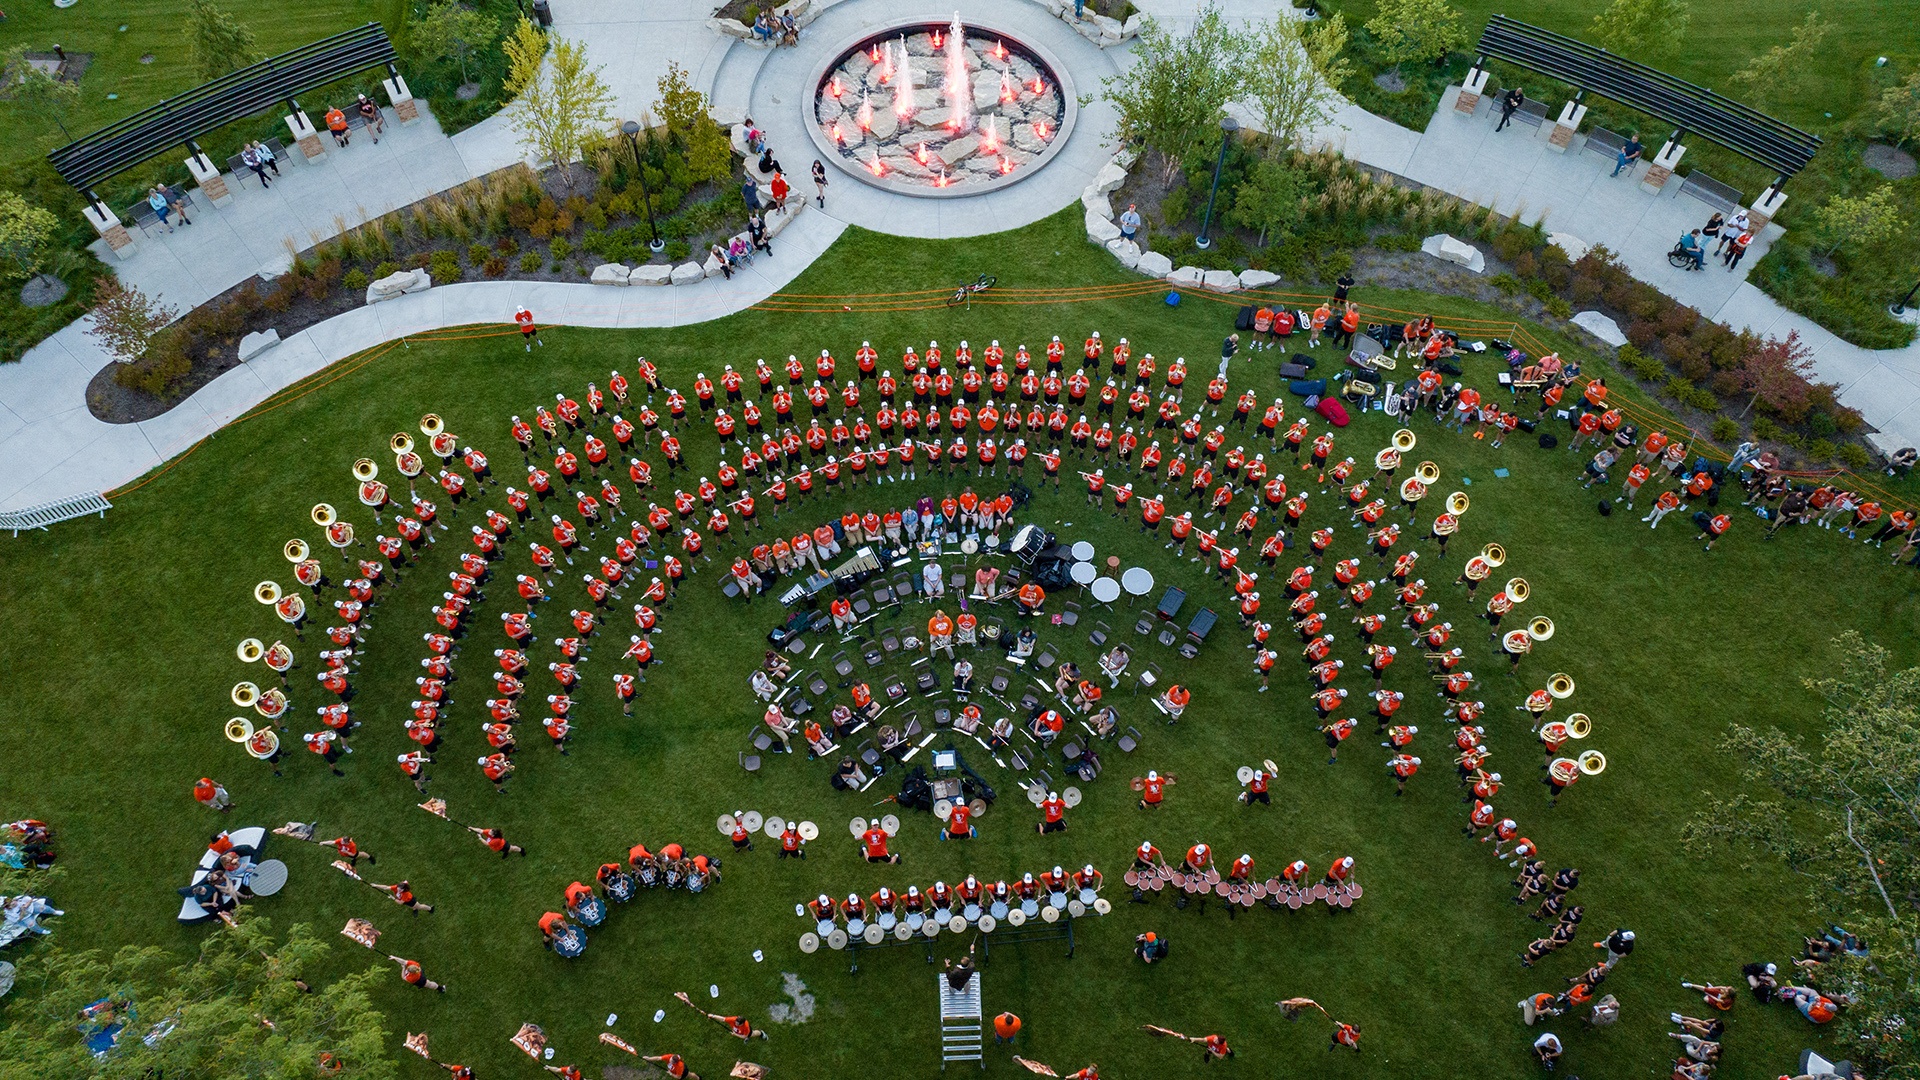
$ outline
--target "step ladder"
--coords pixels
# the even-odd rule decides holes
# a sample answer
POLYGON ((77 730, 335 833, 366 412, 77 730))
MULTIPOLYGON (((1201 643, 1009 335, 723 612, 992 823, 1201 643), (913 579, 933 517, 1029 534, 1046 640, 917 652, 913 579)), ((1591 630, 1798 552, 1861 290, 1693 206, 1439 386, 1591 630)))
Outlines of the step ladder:
POLYGON ((984 1037, 980 994, 981 974, 974 972, 963 990, 957 992, 952 989, 944 973, 936 973, 936 979, 939 996, 942 1039, 942 1069, 954 1061, 975 1061, 984 1069, 983 1041, 984 1037))

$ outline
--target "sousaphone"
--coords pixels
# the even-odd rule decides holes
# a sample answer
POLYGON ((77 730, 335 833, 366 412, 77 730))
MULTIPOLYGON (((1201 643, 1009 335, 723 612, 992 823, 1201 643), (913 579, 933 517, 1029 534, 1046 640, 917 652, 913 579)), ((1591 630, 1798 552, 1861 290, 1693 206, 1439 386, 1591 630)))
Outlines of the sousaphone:
POLYGON ((1582 773, 1589 776, 1596 776, 1604 772, 1607 766, 1607 762, 1604 754, 1596 750, 1589 750, 1581 754, 1577 760, 1582 773))
POLYGON ((254 683, 244 681, 235 684, 231 691, 230 696, 234 704, 242 708, 252 707, 260 698, 260 691, 254 683))
POLYGON ((1470 506, 1470 499, 1464 491, 1456 491, 1448 496, 1447 505, 1447 511, 1457 517, 1465 514, 1470 506))
POLYGON ((270 606, 278 602, 282 595, 282 591, 276 582, 269 580, 264 580, 255 585, 253 595, 257 602, 270 606))
POLYGON ((390 441, 390 448, 397 456, 413 452, 414 442, 411 436, 403 431, 394 435, 390 441))
POLYGON ((338 519, 338 515, 334 507, 324 502, 315 505, 310 512, 310 518, 315 524, 324 528, 331 525, 338 519))
POLYGON ((1429 460, 1420 462, 1416 467, 1414 475, 1424 484, 1430 486, 1438 482, 1441 477, 1441 470, 1437 463, 1429 460))
POLYGON ((1552 674, 1546 688, 1552 698, 1564 700, 1574 693, 1576 684, 1572 676, 1563 672, 1552 674))
POLYGON ((1404 454, 1411 451, 1417 445, 1417 435, 1409 429, 1403 428, 1395 431, 1391 438, 1391 444, 1394 449, 1404 454))
POLYGON ((1591 733, 1592 727, 1590 718, 1585 713, 1574 713, 1566 721, 1570 738, 1577 740, 1586 738, 1591 733))
POLYGON ((1487 544, 1482 550, 1481 555, 1491 567, 1497 568, 1503 565, 1507 560, 1507 554, 1503 546, 1496 542, 1487 544))
POLYGON ((355 461, 352 467, 353 474, 357 480, 365 482, 374 480, 378 474, 378 466, 371 458, 362 458, 355 461))
MULTIPOLYGON (((1524 578, 1516 577, 1508 581, 1503 590, 1514 604, 1524 603, 1530 594, 1530 585, 1524 578)), ((1499 565, 1497 562, 1492 565, 1499 565)))
POLYGON ((1543 642, 1551 639, 1554 633, 1554 624, 1550 617, 1540 616, 1530 621, 1527 626, 1527 632, 1532 639, 1537 642, 1543 642))
POLYGON ((243 717, 234 717, 227 722, 224 729, 225 736, 231 741, 237 743, 245 743, 251 738, 254 732, 254 728, 250 721, 243 717))
POLYGON ((423 416, 419 426, 422 433, 430 438, 441 433, 445 430, 445 422, 438 414, 428 413, 423 416))
POLYGON ((262 642, 256 638, 248 638, 241 641, 236 648, 236 655, 242 662, 250 663, 259 661, 264 655, 266 650, 262 642))
POLYGON ((283 556, 291 563, 297 564, 306 560, 310 553, 308 544, 304 540, 296 538, 289 540, 283 548, 283 556))

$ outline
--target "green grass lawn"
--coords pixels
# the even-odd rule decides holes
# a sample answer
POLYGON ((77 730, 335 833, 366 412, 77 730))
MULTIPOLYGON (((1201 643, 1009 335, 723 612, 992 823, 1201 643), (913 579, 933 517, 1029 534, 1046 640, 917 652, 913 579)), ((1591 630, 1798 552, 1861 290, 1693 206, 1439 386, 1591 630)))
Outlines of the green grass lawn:
MULTIPOLYGON (((4 42, 34 51, 50 51, 56 43, 71 53, 92 53, 92 62, 81 82, 81 97, 65 119, 66 131, 76 138, 200 83, 186 35, 186 5, 148 0, 121 0, 112 4, 90 0, 62 10, 47 2, 11 6, 4 27, 4 42)), ((226 6, 235 19, 253 31, 261 55, 272 55, 372 21, 385 23, 393 32, 402 13, 397 0, 316 0, 312 3, 226 6)), ((0 108, 0 166, 36 158, 68 141, 55 123, 8 105, 0 108)))
MULTIPOLYGON (((681 387, 698 372, 831 348, 847 364, 862 338, 896 359, 904 344, 1077 341, 1090 329, 1194 366, 1193 403, 1234 309, 1194 298, 1176 309, 1141 295, 1118 300, 876 314, 749 313, 674 331, 551 330, 531 357, 505 335, 400 348, 220 433, 96 519, 9 541, 3 559, 0 819, 40 816, 57 826, 66 878, 52 944, 73 949, 151 942, 187 951, 210 931, 175 924, 176 888, 213 828, 317 819, 323 836, 348 832, 379 857, 373 880, 409 877, 435 913, 411 916, 325 867, 327 851, 274 841, 294 877, 258 914, 330 930, 359 915, 386 931, 381 948, 420 959, 452 992, 426 997, 393 980, 380 997, 391 1031, 430 1031, 437 1056, 502 1076, 529 1069, 506 1040, 524 1020, 544 1025, 562 1060, 594 1066, 626 1060, 593 1040, 608 1029, 649 1052, 677 1049, 710 1078, 743 1056, 788 1077, 932 1074, 939 1054, 932 977, 916 949, 868 953, 853 977, 841 953, 799 954, 793 905, 809 896, 1096 862, 1117 894, 1130 849, 1146 837, 1169 852, 1205 839, 1224 860, 1250 851, 1266 869, 1354 854, 1368 894, 1350 914, 1174 912, 1168 899, 1077 923, 1078 954, 1069 961, 1053 946, 996 950, 985 970, 985 1007, 1026 1017, 1018 1051, 1067 1071, 1094 1059, 1117 1078, 1195 1072, 1194 1048, 1149 1040, 1140 1023, 1228 1035, 1239 1075, 1275 1075, 1304 1059, 1322 1075, 1452 1077, 1533 1074, 1514 1002, 1582 970, 1606 929, 1634 927, 1642 946, 1604 986, 1626 1004, 1619 1026, 1594 1034, 1562 1021, 1569 1076, 1666 1076, 1665 1014, 1702 1007, 1677 979, 1731 981, 1744 961, 1788 959, 1802 932, 1834 916, 1779 867, 1749 871, 1679 846, 1678 826, 1708 798, 1741 788, 1717 741, 1732 721, 1810 732, 1818 704, 1800 680, 1819 673, 1838 632, 1858 628, 1913 663, 1914 579, 1836 534, 1802 530, 1765 545, 1749 515, 1708 555, 1683 519, 1649 533, 1633 513, 1601 519, 1574 480, 1584 457, 1517 440, 1497 450, 1417 421, 1418 449, 1474 500, 1447 561, 1426 549, 1421 569, 1484 681, 1489 737, 1510 785, 1496 803, 1540 843, 1550 865, 1582 868, 1583 943, 1526 972, 1515 957, 1538 928, 1510 903, 1510 871, 1464 839, 1448 731, 1415 651, 1404 647, 1387 685, 1405 690, 1427 766, 1396 799, 1367 726, 1330 768, 1288 644, 1271 692, 1261 695, 1230 613, 1193 664, 1132 635, 1133 612, 1089 609, 1081 628, 1041 634, 1087 668, 1097 656, 1085 633, 1098 618, 1196 692, 1185 721, 1170 729, 1141 698, 1117 703, 1146 739, 1132 757, 1113 751, 1064 835, 1040 838, 1012 775, 969 753, 1002 795, 972 844, 940 843, 930 815, 906 814, 895 869, 859 862, 843 828, 893 788, 853 796, 828 789, 826 764, 776 756, 751 778, 735 762, 760 709, 744 684, 780 606, 724 602, 706 563, 669 611, 634 719, 622 718, 606 687, 627 629, 617 617, 587 665, 570 756, 558 757, 530 730, 506 796, 495 796, 472 765, 498 621, 525 541, 494 576, 459 658, 449 732, 431 788, 463 822, 499 825, 532 853, 502 864, 456 828, 425 814, 393 763, 438 585, 462 541, 453 533, 374 611, 355 684, 359 730, 342 779, 291 752, 278 779, 222 738, 231 684, 263 673, 233 659, 239 638, 278 636, 279 623, 249 596, 256 580, 291 578, 279 548, 291 536, 320 540, 306 513, 317 500, 353 506, 349 465, 434 410, 514 481, 522 467, 506 419, 648 355, 681 387), (725 881, 707 895, 649 892, 614 913, 575 963, 541 950, 533 920, 635 840, 718 851, 715 816, 740 808, 818 821, 823 833, 804 864, 774 860, 771 844, 726 861, 725 881), (1450 582, 1464 553, 1498 540, 1558 632, 1509 680, 1450 582), (1556 669, 1571 673, 1611 767, 1549 810, 1517 701, 1556 669), (673 990, 764 1023, 785 972, 797 973, 817 999, 815 1019, 745 1049, 671 1000, 673 990), (1323 1023, 1283 1024, 1272 1002, 1306 994, 1364 1030, 1363 1055, 1326 1055, 1323 1023), (1234 768, 1269 756, 1281 765, 1273 807, 1240 808, 1234 768), (1137 811, 1126 781, 1152 767, 1182 778, 1159 813, 1137 811), (221 819, 191 803, 189 787, 203 773, 225 781, 241 809, 221 819), (1171 937, 1172 959, 1149 970, 1131 960, 1132 936, 1150 928, 1171 937)), ((790 287, 794 294, 935 289, 990 268, 1005 289, 1128 281, 1066 214, 1013 234, 943 244, 852 233, 790 287)), ((1025 516, 1231 611, 1225 588, 1069 487, 1040 492, 1025 516)), ((1729 1015, 1725 1076, 1778 1075, 1810 1037, 1797 1014, 1744 1001, 1729 1015)), ((803 503, 782 525, 958 486, 921 479, 803 503)), ((1496 310, 1360 286, 1361 302, 1496 319, 1496 310)), ((294 684, 293 732, 321 701, 310 682, 322 619, 308 630, 294 684)), ((1339 435, 1339 452, 1368 459, 1397 425, 1373 413, 1339 435)), ((1276 393, 1275 353, 1242 353, 1233 380, 1276 393)), ((1340 553, 1362 544, 1331 500, 1316 496, 1310 523, 1338 523, 1340 553)), ((576 577, 535 625, 545 640, 583 596, 576 577)), ((711 430, 689 426, 689 459, 705 470, 715 458, 711 430)), ((322 978, 369 962, 344 941, 322 978)), ((1342 616, 1337 654, 1356 670, 1363 657, 1342 616)), ((872 625, 924 625, 923 606, 872 625)), ((1468 378, 1491 384, 1491 360, 1471 360, 1468 378)), ((942 935, 935 955, 956 956, 962 940, 942 935)), ((1020 1074, 996 1048, 991 1073, 1020 1074)))

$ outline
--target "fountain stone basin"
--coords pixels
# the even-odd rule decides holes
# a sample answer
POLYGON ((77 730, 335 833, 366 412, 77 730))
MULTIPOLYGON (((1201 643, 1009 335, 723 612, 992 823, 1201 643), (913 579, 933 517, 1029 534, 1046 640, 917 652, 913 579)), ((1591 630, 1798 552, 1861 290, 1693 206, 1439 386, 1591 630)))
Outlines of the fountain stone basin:
POLYGON ((1073 87, 1062 65, 1043 49, 999 28, 961 24, 957 15, 951 24, 915 20, 865 32, 829 53, 829 60, 816 72, 807 102, 807 128, 821 157, 866 184, 901 194, 933 198, 963 197, 1005 188, 1044 167, 1069 138, 1078 112, 1073 87))

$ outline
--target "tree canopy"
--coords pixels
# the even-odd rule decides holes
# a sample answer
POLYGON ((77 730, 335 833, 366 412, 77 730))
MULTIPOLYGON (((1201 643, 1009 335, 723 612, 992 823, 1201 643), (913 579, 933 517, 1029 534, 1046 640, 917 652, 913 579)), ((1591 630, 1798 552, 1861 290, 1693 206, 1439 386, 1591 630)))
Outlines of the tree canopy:
POLYGON ((1159 155, 1168 180, 1182 165, 1210 153, 1217 145, 1227 105, 1245 91, 1248 44, 1244 35, 1229 27, 1216 6, 1203 8, 1190 33, 1178 37, 1150 16, 1144 19, 1135 46, 1135 62, 1125 71, 1102 81, 1107 97, 1118 113, 1115 135, 1123 142, 1159 155))

